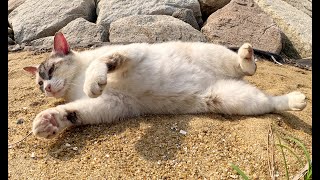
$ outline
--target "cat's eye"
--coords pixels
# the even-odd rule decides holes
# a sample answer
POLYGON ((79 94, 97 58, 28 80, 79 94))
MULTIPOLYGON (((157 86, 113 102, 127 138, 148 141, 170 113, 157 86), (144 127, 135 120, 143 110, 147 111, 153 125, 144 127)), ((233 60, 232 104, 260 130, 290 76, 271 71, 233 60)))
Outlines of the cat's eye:
POLYGON ((38 84, 40 86, 44 85, 43 84, 43 81, 39 81, 38 84))
POLYGON ((54 66, 55 68, 54 63, 51 68, 50 68, 48 73, 49 77, 50 80, 52 78, 52 74, 54 70, 54 66))

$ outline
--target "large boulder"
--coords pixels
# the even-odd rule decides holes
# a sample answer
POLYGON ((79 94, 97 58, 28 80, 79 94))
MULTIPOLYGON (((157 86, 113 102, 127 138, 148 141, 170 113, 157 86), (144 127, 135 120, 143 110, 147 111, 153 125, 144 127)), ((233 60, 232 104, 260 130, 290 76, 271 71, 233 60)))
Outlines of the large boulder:
POLYGON ((231 1, 232 0, 199 0, 200 5, 203 18, 203 19, 207 19, 207 17, 208 17, 214 12, 223 7, 231 1))
POLYGON ((284 52, 289 56, 295 58, 308 57, 312 56, 312 18, 308 15, 287 3, 282 0, 255 0, 260 7, 268 14, 272 17, 284 34, 285 39, 285 43, 284 52))
MULTIPOLYGON (((108 33, 104 27, 88 21, 83 18, 77 18, 68 24, 63 28, 59 31, 63 33, 65 36, 70 46, 88 46, 93 45, 100 42, 104 42, 108 40, 108 33)), ((50 36, 48 37, 42 38, 31 41, 31 45, 36 46, 40 46, 48 48, 53 46, 53 42, 54 36, 50 36)))
POLYGON ((200 41, 204 42, 206 41, 205 37, 201 33, 201 32, 195 29, 190 25, 182 21, 171 16, 163 15, 132 15, 134 16, 125 17, 111 23, 109 34, 110 33, 109 39, 111 43, 122 43, 145 42, 152 43, 159 42, 179 40, 184 41, 200 41))
POLYGON ((9 0, 8 3, 8 13, 9 15, 12 11, 25 2, 25 0, 9 0))
POLYGON ((284 1, 296 8, 305 13, 311 17, 312 17, 312 0, 282 0, 284 1))
POLYGON ((202 25, 202 21, 200 7, 198 0, 98 0, 97 9, 97 24, 104 25, 108 30, 111 23, 121 18, 126 17, 132 15, 171 15, 178 10, 182 8, 192 10, 195 18, 197 20, 198 24, 202 25))
POLYGON ((16 43, 28 42, 40 38, 54 35, 54 33, 76 18, 81 17, 90 21, 93 21, 95 17, 95 0, 58 0, 60 1, 52 0, 27 0, 9 14, 9 20, 13 27, 16 43))
POLYGON ((254 48, 274 53, 279 54, 282 48, 281 34, 280 30, 272 19, 267 14, 262 11, 258 5, 251 0, 233 0, 221 9, 218 10, 209 16, 205 24, 201 30, 206 37, 209 42, 220 44, 228 46, 241 46, 243 43, 248 42, 252 44, 254 48))
POLYGON ((176 11, 172 14, 172 16, 185 22, 189 24, 193 27, 198 30, 200 30, 199 24, 197 22, 193 14, 193 11, 189 9, 185 9, 184 8, 180 9, 176 11))

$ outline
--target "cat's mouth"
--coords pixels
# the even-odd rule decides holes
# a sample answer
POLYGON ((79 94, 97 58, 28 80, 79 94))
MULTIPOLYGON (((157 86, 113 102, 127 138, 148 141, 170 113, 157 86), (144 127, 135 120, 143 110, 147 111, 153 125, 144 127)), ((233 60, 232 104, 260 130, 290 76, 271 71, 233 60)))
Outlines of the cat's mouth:
POLYGON ((65 84, 63 84, 61 88, 57 90, 49 92, 46 92, 46 94, 48 97, 52 97, 59 98, 63 96, 65 92, 66 88, 65 84))

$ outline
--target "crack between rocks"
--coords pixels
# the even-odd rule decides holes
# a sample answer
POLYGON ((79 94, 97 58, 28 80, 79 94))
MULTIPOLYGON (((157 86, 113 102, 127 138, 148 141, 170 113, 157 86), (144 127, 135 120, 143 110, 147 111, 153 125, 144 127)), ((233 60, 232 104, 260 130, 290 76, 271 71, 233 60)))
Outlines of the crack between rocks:
POLYGON ((265 34, 267 30, 276 25, 274 24, 269 25, 268 27, 264 28, 262 35, 260 35, 260 38, 259 36, 258 41, 260 41, 261 37, 265 34))

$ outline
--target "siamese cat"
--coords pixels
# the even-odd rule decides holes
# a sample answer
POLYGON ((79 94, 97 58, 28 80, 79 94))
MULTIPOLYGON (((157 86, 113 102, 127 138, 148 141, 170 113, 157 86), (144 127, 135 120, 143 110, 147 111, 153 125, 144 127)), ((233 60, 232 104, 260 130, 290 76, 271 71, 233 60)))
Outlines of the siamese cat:
POLYGON ((38 66, 27 66, 23 69, 36 76, 36 82, 41 90, 49 97, 64 98, 67 103, 42 111, 34 118, 32 131, 35 136, 46 138, 52 138, 56 136, 68 127, 76 125, 107 123, 146 114, 175 114, 218 113, 233 115, 259 115, 274 112, 303 110, 306 106, 305 95, 297 91, 279 96, 268 95, 242 79, 245 76, 250 76, 254 74, 257 68, 254 58, 254 52, 252 47, 249 43, 245 43, 235 52, 221 45, 199 42, 167 42, 151 44, 145 43, 136 43, 125 45, 110 45, 80 52, 71 50, 66 39, 62 33, 58 31, 54 38, 53 50, 50 56, 38 66))

